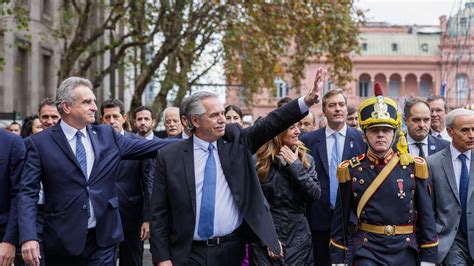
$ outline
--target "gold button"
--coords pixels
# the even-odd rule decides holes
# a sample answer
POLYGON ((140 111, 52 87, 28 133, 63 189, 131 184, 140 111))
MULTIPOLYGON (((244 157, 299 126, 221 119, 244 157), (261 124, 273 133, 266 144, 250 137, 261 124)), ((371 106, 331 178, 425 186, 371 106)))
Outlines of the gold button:
POLYGON ((374 165, 370 165, 370 168, 373 169, 374 169, 375 166, 374 165))
POLYGON ((363 170, 362 167, 359 167, 358 170, 360 172, 364 171, 363 170))
POLYGON ((410 218, 407 223, 411 223, 411 222, 410 218))
POLYGON ((365 215, 365 211, 362 211, 362 215, 365 215))
POLYGON ((412 195, 416 194, 415 193, 415 190, 411 190, 412 195))
POLYGON ((406 166, 402 166, 403 169, 406 169, 408 167, 406 166))
POLYGON ((409 212, 411 215, 413 213, 413 209, 410 209, 409 212))
POLYGON ((367 238, 363 238, 363 242, 367 243, 368 241, 368 239, 367 238))
POLYGON ((353 177, 352 181, 353 179, 353 182, 355 182, 357 181, 357 178, 353 177))
POLYGON ((414 174, 413 173, 409 175, 411 176, 409 177, 414 178, 414 174))
POLYGON ((410 242, 411 240, 408 236, 406 239, 407 242, 410 242))
POLYGON ((357 193, 353 193, 354 197, 357 197, 357 193))
POLYGON ((360 185, 362 185, 366 182, 362 179, 360 179, 359 182, 360 185))

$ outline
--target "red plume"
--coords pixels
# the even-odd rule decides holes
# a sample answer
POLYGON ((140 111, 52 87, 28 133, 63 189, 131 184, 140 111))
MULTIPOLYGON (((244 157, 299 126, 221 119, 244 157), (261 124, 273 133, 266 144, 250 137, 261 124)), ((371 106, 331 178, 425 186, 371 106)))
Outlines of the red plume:
POLYGON ((374 86, 374 95, 377 96, 383 96, 383 91, 381 87, 379 82, 376 82, 374 86))

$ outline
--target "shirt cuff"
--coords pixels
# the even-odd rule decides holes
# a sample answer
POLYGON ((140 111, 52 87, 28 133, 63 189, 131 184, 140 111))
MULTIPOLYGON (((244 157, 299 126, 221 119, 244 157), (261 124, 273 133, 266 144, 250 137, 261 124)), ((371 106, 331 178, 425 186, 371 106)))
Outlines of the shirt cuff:
POLYGON ((298 102, 301 114, 303 114, 309 111, 310 107, 306 105, 306 103, 304 101, 304 97, 300 97, 298 100, 298 102))

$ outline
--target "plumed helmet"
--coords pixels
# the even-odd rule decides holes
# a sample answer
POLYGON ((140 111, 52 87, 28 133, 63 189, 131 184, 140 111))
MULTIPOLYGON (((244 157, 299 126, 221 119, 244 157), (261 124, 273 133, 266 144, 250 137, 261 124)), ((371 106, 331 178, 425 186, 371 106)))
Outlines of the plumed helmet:
POLYGON ((397 109, 397 105, 395 101, 387 97, 383 97, 383 92, 378 82, 374 86, 374 94, 375 96, 368 99, 361 103, 358 110, 359 114, 358 118, 361 130, 364 130, 368 128, 384 126, 396 129, 401 125, 401 116, 397 109))

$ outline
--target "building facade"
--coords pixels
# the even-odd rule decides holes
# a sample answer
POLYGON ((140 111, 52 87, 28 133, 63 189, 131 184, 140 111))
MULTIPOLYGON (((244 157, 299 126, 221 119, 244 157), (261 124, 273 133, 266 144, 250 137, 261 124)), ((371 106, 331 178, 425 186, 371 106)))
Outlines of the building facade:
MULTIPOLYGON (((405 25, 401 26, 380 22, 370 22, 360 29, 360 53, 351 55, 353 64, 352 75, 353 80, 344 87, 349 104, 357 107, 363 100, 373 95, 373 84, 378 81, 384 90, 384 94, 396 100, 401 107, 406 97, 415 96, 426 97, 432 95, 443 95, 447 97, 449 107, 454 108, 471 104, 471 98, 473 75, 473 64, 474 35, 472 30, 474 25, 474 3, 469 2, 451 18, 447 19, 446 16, 441 16, 439 25, 421 26, 413 25, 409 26, 405 25)), ((227 104, 233 104, 242 106, 245 113, 254 119, 267 113, 276 107, 276 102, 282 97, 288 96, 294 98, 304 95, 306 88, 311 88, 316 69, 320 66, 330 68, 317 60, 308 60, 301 88, 293 88, 289 82, 283 82, 284 86, 280 85, 281 81, 276 82, 276 93, 265 90, 262 94, 255 96, 251 106, 245 106, 240 96, 240 89, 232 88, 227 88, 227 104)), ((312 108, 313 113, 321 115, 322 111, 321 103, 312 108)), ((324 93, 334 87, 331 80, 327 80, 324 93)))
MULTIPOLYGON (((20 118, 37 113, 37 109, 41 100, 48 97, 54 99, 57 88, 59 84, 58 76, 63 48, 63 44, 59 39, 54 37, 54 29, 58 28, 57 23, 60 23, 60 8, 64 1, 50 0, 12 0, 7 6, 0 4, 0 9, 15 7, 22 7, 29 15, 29 25, 28 30, 17 30, 13 16, 3 16, 0 25, 0 57, 3 61, 0 73, 0 113, 18 112, 20 118)), ((94 89, 98 103, 112 96, 124 99, 124 75, 117 72, 106 76, 100 86, 94 89)), ((95 71, 106 68, 110 61, 110 57, 107 53, 93 61, 88 72, 88 76, 94 75, 95 71)), ((100 26, 105 18, 105 10, 97 9, 94 14, 94 21, 100 26)), ((98 41, 98 45, 103 45, 107 43, 107 38, 103 37, 98 41)))

